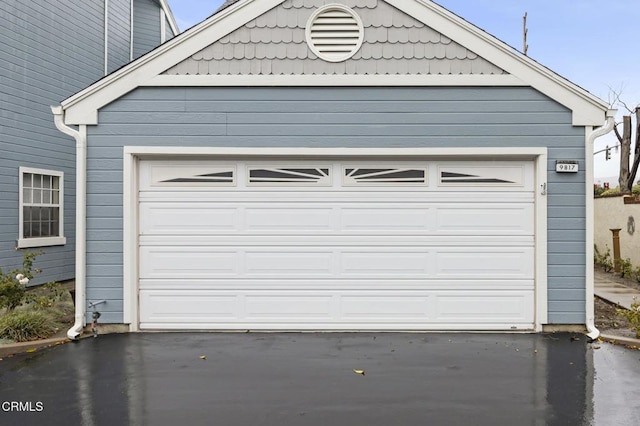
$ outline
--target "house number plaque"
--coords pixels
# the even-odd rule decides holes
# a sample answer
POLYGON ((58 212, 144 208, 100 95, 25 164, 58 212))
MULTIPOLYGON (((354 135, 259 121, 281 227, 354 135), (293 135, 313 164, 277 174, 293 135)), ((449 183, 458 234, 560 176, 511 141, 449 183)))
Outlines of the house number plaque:
POLYGON ((556 163, 556 172, 561 173, 576 173, 580 170, 579 169, 578 161, 574 160, 557 160, 556 163))

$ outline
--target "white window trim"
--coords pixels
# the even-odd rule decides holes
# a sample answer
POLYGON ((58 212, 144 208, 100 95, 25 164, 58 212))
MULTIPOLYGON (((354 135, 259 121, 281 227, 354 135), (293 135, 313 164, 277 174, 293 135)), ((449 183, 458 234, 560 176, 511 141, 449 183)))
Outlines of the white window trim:
POLYGON ((50 246, 62 245, 66 244, 66 237, 64 237, 64 173, 59 171, 24 167, 19 167, 19 226, 17 244, 17 248, 28 248, 50 246), (29 173, 54 176, 59 177, 60 184, 59 205, 60 212, 59 215, 59 236, 55 237, 23 238, 23 219, 23 174, 29 173))

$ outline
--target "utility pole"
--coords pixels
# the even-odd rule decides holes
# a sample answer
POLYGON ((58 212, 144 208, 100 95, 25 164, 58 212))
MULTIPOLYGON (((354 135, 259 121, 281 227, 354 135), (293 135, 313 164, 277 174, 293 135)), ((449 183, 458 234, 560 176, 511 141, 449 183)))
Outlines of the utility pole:
POLYGON ((527 13, 526 11, 523 17, 523 52, 525 56, 527 56, 528 50, 527 36, 528 32, 527 23, 527 13))

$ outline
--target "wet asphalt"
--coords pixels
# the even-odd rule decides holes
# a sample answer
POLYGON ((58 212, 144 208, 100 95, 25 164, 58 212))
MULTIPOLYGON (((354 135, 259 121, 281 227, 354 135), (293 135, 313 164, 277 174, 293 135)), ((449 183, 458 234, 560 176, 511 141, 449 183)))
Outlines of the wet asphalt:
POLYGON ((176 333, 143 333, 100 336, 0 361, 0 425, 400 425, 640 425, 640 352, 604 343, 588 344, 581 335, 341 333, 276 334, 176 333))

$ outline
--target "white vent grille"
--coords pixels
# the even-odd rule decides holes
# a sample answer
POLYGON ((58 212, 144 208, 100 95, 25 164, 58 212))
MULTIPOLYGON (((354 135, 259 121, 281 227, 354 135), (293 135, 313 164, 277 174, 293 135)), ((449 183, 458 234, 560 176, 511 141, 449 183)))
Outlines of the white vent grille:
POLYGON ((315 55, 328 62, 340 62, 351 58, 359 49, 363 41, 364 31, 362 22, 356 13, 348 7, 337 4, 329 4, 319 9, 311 15, 306 27, 306 37, 308 45, 315 55))

